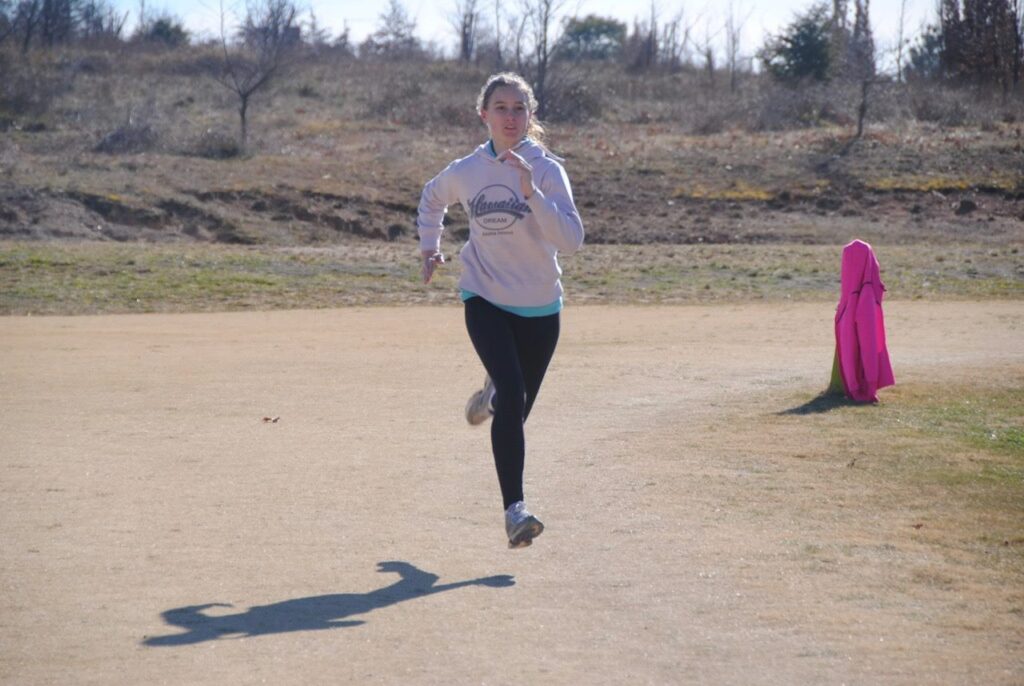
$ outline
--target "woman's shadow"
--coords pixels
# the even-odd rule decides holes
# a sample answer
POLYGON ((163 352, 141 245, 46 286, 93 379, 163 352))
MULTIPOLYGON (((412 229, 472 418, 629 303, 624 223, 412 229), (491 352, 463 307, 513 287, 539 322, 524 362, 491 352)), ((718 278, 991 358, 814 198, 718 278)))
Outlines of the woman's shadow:
POLYGON ((167 624, 183 628, 186 632, 145 638, 142 643, 148 646, 178 646, 219 639, 227 636, 244 637, 279 633, 328 629, 361 625, 364 621, 344 619, 408 600, 467 586, 507 587, 515 584, 514 577, 507 575, 499 575, 439 585, 435 585, 439 577, 419 569, 410 563, 399 561, 387 561, 378 564, 378 571, 397 573, 401 578, 391 585, 363 594, 333 594, 294 599, 250 608, 244 612, 212 616, 204 614, 204 610, 215 607, 233 607, 229 604, 213 603, 176 608, 163 612, 162 616, 167 624))

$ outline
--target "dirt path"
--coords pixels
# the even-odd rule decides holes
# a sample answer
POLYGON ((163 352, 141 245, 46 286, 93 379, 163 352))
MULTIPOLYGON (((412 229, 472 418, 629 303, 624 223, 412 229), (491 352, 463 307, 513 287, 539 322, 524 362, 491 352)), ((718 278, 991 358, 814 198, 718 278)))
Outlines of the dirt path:
MULTIPOLYGON (((485 428, 469 428, 461 417, 462 404, 481 377, 455 307, 207 315, 0 319, 0 682, 7 684, 363 683, 604 684, 643 683, 1018 684, 1024 681, 1024 614, 1020 586, 906 537, 911 507, 861 508, 864 487, 825 456, 782 462, 774 457, 803 449, 779 415, 795 392, 812 396, 826 383, 831 360, 830 307, 800 304, 706 308, 571 308, 565 312, 562 342, 528 430, 527 498, 549 529, 528 551, 506 551, 485 428), (740 416, 759 416, 763 426, 730 427, 740 416)), ((898 381, 1024 369, 1024 303, 895 303, 886 309, 898 381)))

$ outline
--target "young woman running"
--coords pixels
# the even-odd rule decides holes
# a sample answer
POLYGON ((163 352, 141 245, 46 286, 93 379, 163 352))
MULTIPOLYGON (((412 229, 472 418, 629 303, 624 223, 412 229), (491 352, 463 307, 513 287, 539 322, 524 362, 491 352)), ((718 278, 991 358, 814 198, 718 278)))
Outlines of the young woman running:
POLYGON ((480 423, 492 410, 491 443, 505 510, 505 525, 510 548, 526 547, 543 531, 543 524, 524 507, 523 476, 525 453, 524 426, 558 341, 562 291, 557 253, 571 254, 582 246, 584 232, 566 174, 558 159, 539 143, 543 130, 534 117, 537 104, 531 87, 518 74, 504 73, 491 76, 478 96, 477 110, 491 137, 467 157, 456 160, 424 186, 417 215, 425 283, 429 282, 437 266, 445 261, 439 247, 446 207, 460 201, 469 217, 470 237, 459 253, 463 268, 459 283, 469 337, 489 377, 485 387, 471 398, 466 413, 471 423, 480 423))

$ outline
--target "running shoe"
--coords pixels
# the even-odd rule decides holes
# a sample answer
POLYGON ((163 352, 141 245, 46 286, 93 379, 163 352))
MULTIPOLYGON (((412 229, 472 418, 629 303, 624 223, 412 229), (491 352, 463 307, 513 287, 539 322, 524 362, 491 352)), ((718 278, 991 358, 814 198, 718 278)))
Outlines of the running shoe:
POLYGON ((545 526, 527 510, 523 501, 519 501, 509 506, 505 513, 505 522, 509 548, 518 548, 530 546, 533 540, 543 532, 545 526))
POLYGON ((482 423, 494 415, 493 406, 493 399, 495 391, 493 384, 489 376, 485 376, 485 381, 482 389, 472 394, 467 403, 465 411, 467 422, 472 425, 477 425, 482 423))

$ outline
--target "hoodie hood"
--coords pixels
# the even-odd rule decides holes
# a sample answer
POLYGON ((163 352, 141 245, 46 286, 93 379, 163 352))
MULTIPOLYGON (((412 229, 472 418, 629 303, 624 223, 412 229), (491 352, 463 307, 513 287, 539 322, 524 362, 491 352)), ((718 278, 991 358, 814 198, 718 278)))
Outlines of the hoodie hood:
MULTIPOLYGON (((538 159, 546 157, 561 163, 565 160, 555 155, 538 143, 532 139, 527 137, 511 149, 524 158, 528 163, 538 159)), ((475 154, 480 155, 489 160, 497 162, 496 158, 491 152, 492 146, 490 140, 477 147, 475 154)))
POLYGON ((854 240, 844 247, 842 254, 841 283, 841 297, 846 298, 862 290, 864 286, 869 286, 876 301, 881 302, 885 288, 880 276, 879 264, 870 245, 862 240, 854 240))

